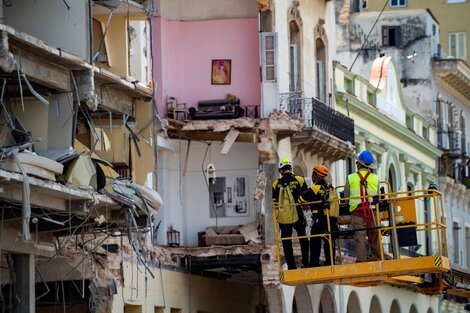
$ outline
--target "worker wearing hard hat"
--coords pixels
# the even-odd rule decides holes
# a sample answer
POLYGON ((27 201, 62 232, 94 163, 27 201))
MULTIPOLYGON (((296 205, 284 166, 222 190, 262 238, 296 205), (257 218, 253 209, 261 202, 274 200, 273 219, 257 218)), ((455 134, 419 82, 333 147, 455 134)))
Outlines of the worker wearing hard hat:
MULTIPOLYGON (((323 234, 329 232, 327 216, 325 214, 325 208, 329 206, 329 192, 335 192, 333 187, 325 179, 328 175, 329 171, 328 168, 322 165, 318 165, 313 168, 312 175, 312 181, 313 183, 308 190, 302 193, 298 202, 306 204, 312 213, 312 222, 310 234, 315 235, 323 234)), ((310 237, 310 258, 309 267, 315 267, 319 266, 322 238, 322 237, 310 237)), ((329 242, 327 238, 323 237, 323 242, 325 261, 325 265, 331 265, 331 258, 329 242)), ((331 230, 337 230, 336 223, 337 219, 330 217, 330 226, 331 230)), ((334 260, 335 247, 333 239, 333 259, 334 260)))
MULTIPOLYGON (((290 188, 295 204, 298 204, 301 193, 308 189, 303 177, 294 175, 292 171, 292 162, 287 158, 282 158, 279 163, 278 169, 281 177, 273 182, 272 187, 272 197, 274 208, 279 207, 279 199, 281 186, 290 188)), ((300 206, 296 206, 297 215, 298 219, 292 223, 282 223, 278 220, 281 233, 281 238, 292 237, 293 229, 297 231, 297 236, 306 236, 306 221, 302 210, 300 206)), ((282 240, 284 254, 289 270, 297 268, 294 256, 292 244, 292 240, 282 240)), ((302 260, 302 266, 307 268, 309 260, 308 258, 309 248, 309 242, 308 238, 301 238, 299 240, 301 248, 302 260)))
POLYGON ((378 194, 379 180, 377 175, 370 171, 376 167, 376 162, 372 154, 369 150, 365 150, 359 154, 356 163, 358 172, 348 175, 344 190, 344 194, 345 198, 349 198, 349 210, 353 217, 351 217, 353 229, 363 229, 354 232, 354 238, 356 242, 356 262, 363 262, 367 261, 367 246, 366 235, 370 244, 373 260, 380 260, 380 246, 374 216, 372 204, 372 197, 378 194))

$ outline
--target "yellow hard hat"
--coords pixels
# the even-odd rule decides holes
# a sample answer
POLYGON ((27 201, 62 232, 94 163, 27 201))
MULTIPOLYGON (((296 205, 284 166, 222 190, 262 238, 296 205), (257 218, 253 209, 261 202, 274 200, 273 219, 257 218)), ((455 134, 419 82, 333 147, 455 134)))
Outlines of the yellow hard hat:
POLYGON ((280 169, 286 166, 291 166, 292 168, 292 162, 287 158, 282 158, 279 162, 278 168, 280 169))

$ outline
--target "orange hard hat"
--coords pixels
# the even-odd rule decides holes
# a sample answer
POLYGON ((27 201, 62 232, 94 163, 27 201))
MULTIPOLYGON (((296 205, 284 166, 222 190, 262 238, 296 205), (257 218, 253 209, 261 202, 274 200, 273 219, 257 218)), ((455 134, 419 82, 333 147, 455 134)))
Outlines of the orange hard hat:
POLYGON ((327 176, 329 172, 328 168, 322 165, 318 165, 313 168, 313 172, 321 177, 325 177, 327 176))

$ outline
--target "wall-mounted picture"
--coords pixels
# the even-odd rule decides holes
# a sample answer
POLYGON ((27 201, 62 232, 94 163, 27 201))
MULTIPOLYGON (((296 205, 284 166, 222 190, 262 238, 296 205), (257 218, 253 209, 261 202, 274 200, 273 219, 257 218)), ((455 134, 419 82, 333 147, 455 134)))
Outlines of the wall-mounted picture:
POLYGON ((210 208, 210 218, 221 217, 230 217, 245 216, 249 215, 248 201, 249 201, 247 190, 247 177, 243 176, 239 176, 235 177, 217 177, 215 181, 211 178, 209 180, 209 184, 210 200, 211 204, 210 208))
POLYGON ((231 83, 231 60, 212 60, 211 75, 211 84, 216 85, 230 85, 231 83))

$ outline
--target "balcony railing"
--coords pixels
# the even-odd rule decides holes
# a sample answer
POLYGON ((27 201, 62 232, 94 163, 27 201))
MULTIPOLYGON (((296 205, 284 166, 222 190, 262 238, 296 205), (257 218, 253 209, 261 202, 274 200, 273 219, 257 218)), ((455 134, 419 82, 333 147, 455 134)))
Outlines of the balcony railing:
POLYGON ((312 98, 312 126, 320 129, 344 141, 348 141, 354 144, 354 120, 333 109, 329 107, 323 103, 317 100, 312 98))
POLYGON ((304 119, 305 126, 309 128, 312 127, 319 129, 344 141, 354 142, 354 120, 331 108, 317 99, 303 97, 303 92, 293 92, 280 94, 280 110, 288 113, 294 116, 304 119))
POLYGON ((302 102, 306 99, 302 97, 304 92, 300 91, 299 92, 281 93, 280 96, 280 110, 288 113, 295 116, 299 117, 303 117, 302 102))

